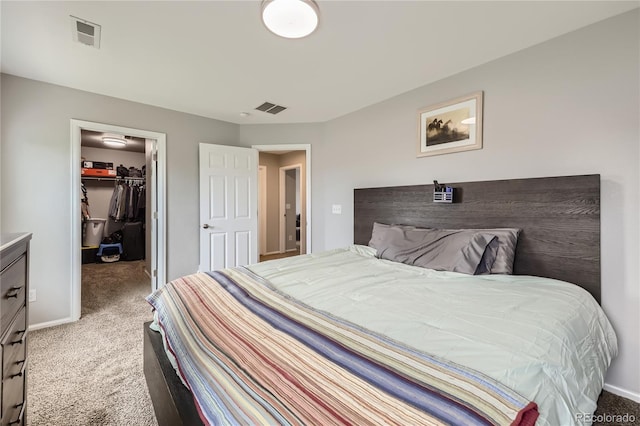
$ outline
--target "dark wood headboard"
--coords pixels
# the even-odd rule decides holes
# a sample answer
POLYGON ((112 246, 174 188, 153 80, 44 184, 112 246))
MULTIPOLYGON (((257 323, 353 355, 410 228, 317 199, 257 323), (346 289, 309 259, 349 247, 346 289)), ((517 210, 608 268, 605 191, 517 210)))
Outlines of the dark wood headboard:
POLYGON ((521 229, 514 264, 514 274, 541 276, 570 282, 588 290, 600 303, 600 175, 573 176, 456 183, 443 182, 455 188, 454 204, 433 203, 433 185, 424 185, 354 189, 354 243, 368 245, 374 222, 436 228, 493 228, 508 227, 521 229))

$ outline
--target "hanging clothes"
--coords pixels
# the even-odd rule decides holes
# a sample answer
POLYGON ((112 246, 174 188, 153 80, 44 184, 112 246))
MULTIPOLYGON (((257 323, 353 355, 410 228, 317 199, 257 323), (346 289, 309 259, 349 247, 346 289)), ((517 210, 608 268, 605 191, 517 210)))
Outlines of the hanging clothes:
POLYGON ((127 201, 126 216, 128 221, 135 220, 135 208, 137 203, 138 193, 138 187, 134 186, 135 187, 130 187, 128 194, 127 201))
POLYGON ((136 207, 135 218, 136 220, 144 222, 145 218, 146 206, 146 190, 143 184, 139 189, 138 199, 136 207))
POLYGON ((133 177, 121 177, 117 179, 109 204, 108 219, 106 224, 108 237, 116 239, 117 236, 122 243, 123 249, 121 260, 135 260, 144 259, 145 255, 144 251, 145 237, 145 208, 146 204, 145 185, 144 179, 133 177))
POLYGON ((118 183, 115 188, 110 201, 109 208, 109 217, 117 221, 122 220, 123 216, 122 213, 124 208, 123 206, 126 196, 126 185, 123 183, 118 183))
POLYGON ((116 221, 125 221, 144 220, 144 205, 145 201, 144 190, 144 181, 130 180, 125 179, 123 182, 119 182, 115 188, 110 201, 109 208, 109 217, 116 221), (142 198, 142 208, 140 204, 142 198), (142 211, 142 217, 140 215, 142 211))
POLYGON ((91 217, 89 207, 89 203, 87 194, 87 190, 84 183, 81 182, 81 214, 82 222, 84 222, 91 217))

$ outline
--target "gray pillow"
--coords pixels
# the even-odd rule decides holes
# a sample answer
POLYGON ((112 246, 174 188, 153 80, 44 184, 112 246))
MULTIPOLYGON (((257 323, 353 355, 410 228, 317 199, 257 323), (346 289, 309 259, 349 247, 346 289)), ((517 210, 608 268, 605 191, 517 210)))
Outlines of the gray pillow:
POLYGON ((496 228, 494 229, 476 229, 472 231, 487 233, 496 236, 498 240, 498 246, 496 256, 490 271, 491 274, 512 274, 516 248, 519 234, 522 230, 514 228, 496 228))
POLYGON ((417 228, 413 226, 407 225, 391 225, 374 222, 372 233, 372 237, 369 242, 369 246, 377 249, 386 245, 387 233, 389 229, 395 229, 395 228, 404 230, 415 229, 427 229, 425 228, 417 228))
MULTIPOLYGON (((475 274, 488 246, 495 240, 495 236, 489 234, 464 230, 419 229, 411 227, 375 224, 370 245, 376 248, 378 257, 389 260, 426 268, 471 274, 475 274)), ((488 258, 484 261, 489 262, 488 258)))
MULTIPOLYGON (((497 246, 497 251, 492 262, 490 269, 490 274, 505 274, 510 275, 512 274, 516 248, 519 234, 522 230, 515 228, 492 228, 488 229, 464 229, 468 231, 486 233, 496 236, 498 241, 497 246)), ((490 250, 496 250, 492 246, 490 250)), ((479 272, 483 273, 487 272, 479 272)))
MULTIPOLYGON (((481 259, 475 274, 512 274, 518 237, 521 230, 516 228, 493 228, 491 229, 465 229, 465 231, 478 232, 493 235, 497 237, 497 242, 490 242, 481 259)), ((423 231, 433 230, 433 228, 417 228, 413 226, 403 225, 390 225, 374 223, 372 238, 369 245, 377 250, 379 245, 383 244, 386 231, 393 228, 423 231)))
POLYGON ((487 246, 478 266, 476 270, 475 275, 481 275, 490 274, 494 263, 497 256, 499 245, 499 239, 496 237, 491 240, 491 241, 487 246))

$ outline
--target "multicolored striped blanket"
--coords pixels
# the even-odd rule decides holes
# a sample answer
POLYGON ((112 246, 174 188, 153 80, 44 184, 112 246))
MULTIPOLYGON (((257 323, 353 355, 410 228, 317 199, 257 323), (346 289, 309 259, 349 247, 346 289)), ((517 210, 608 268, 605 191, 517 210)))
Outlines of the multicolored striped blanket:
POLYGON ((234 268, 211 273, 186 276, 169 283, 146 298, 155 310, 169 350, 175 357, 180 375, 191 390, 202 419, 207 424, 285 424, 328 425, 332 424, 375 425, 533 425, 538 415, 537 406, 499 383, 477 372, 421 352, 310 307, 278 291, 267 281, 245 268, 234 268))

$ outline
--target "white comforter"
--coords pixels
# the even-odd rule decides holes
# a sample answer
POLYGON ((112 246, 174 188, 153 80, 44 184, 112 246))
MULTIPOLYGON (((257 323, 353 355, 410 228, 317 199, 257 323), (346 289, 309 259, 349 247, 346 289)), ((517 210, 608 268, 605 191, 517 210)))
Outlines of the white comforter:
POLYGON ((609 362, 617 355, 617 340, 611 325, 598 304, 588 293, 576 285, 540 277, 495 275, 475 276, 424 269, 375 258, 375 250, 364 246, 353 246, 348 249, 341 249, 256 264, 248 268, 270 280, 277 288, 314 307, 331 312, 345 319, 434 355, 443 357, 486 374, 508 386, 539 405, 540 415, 537 424, 550 426, 585 424, 577 418, 577 413, 594 413, 609 362))

